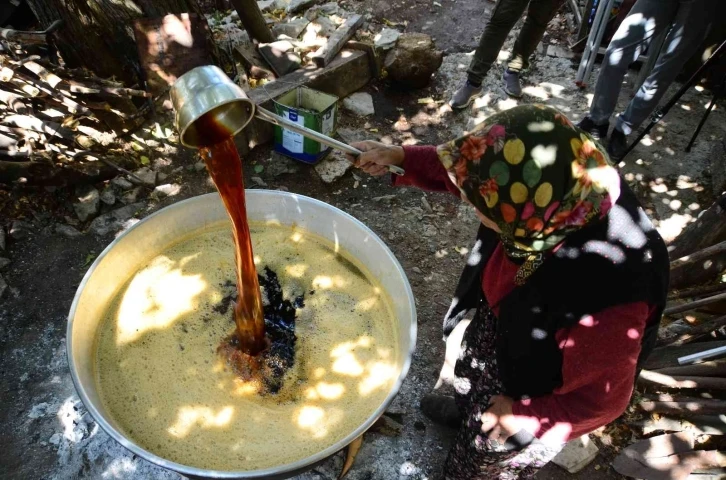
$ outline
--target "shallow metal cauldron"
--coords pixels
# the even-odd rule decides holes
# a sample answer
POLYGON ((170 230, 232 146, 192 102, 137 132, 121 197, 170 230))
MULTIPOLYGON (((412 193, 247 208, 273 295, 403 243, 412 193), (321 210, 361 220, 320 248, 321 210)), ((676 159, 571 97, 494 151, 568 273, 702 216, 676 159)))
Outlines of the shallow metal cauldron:
POLYGON ((78 289, 71 307, 67 331, 67 355, 73 382, 84 405, 105 432, 135 454, 162 467, 193 477, 254 479, 261 478, 286 478, 305 471, 346 446, 370 427, 384 412, 397 393, 409 369, 416 338, 416 309, 411 289, 402 267, 382 240, 366 226, 341 210, 312 198, 279 191, 251 190, 246 192, 248 218, 252 221, 296 225, 329 241, 357 258, 382 285, 392 300, 398 338, 400 375, 385 399, 369 418, 343 439, 326 449, 294 463, 253 471, 217 471, 187 466, 167 460, 145 449, 124 435, 118 425, 103 406, 96 384, 95 369, 95 350, 98 327, 114 297, 133 274, 152 258, 190 233, 217 226, 222 222, 228 222, 228 217, 218 194, 213 193, 188 199, 164 208, 135 225, 112 242, 95 261, 86 274, 78 289))

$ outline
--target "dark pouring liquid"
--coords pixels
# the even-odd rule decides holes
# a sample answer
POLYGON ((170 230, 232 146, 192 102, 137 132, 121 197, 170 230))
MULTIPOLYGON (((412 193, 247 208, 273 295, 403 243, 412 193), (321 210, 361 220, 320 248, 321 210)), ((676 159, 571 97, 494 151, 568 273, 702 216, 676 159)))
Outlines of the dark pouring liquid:
POLYGON ((238 346, 245 353, 252 356, 259 354, 266 347, 264 314, 257 273, 254 263, 254 258, 246 212, 245 193, 242 172, 242 163, 231 134, 216 123, 211 116, 205 115, 197 121, 197 127, 200 132, 205 132, 205 137, 216 143, 200 148, 200 153, 205 162, 211 177, 220 194, 232 222, 236 265, 236 278, 238 294, 234 309, 234 318, 236 326, 238 346))

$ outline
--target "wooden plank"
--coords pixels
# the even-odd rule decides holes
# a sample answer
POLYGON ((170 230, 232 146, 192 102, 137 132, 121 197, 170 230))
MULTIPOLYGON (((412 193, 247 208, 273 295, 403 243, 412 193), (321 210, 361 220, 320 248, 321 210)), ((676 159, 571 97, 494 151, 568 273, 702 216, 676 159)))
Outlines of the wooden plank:
POLYGON ((718 302, 722 300, 726 300, 726 292, 704 298, 688 303, 671 307, 665 309, 664 315, 672 315, 688 311, 718 302))
POLYGON ((642 435, 649 435, 661 431, 669 432, 688 431, 697 435, 704 434, 721 435, 726 434, 726 420, 717 415, 696 415, 688 418, 677 418, 666 416, 661 416, 657 419, 648 419, 634 424, 642 429, 642 435))
POLYGON ((360 15, 355 14, 348 18, 344 24, 337 28, 335 32, 329 37, 325 45, 319 48, 311 57, 318 67, 326 67, 343 47, 347 41, 351 39, 357 30, 362 25, 364 18, 360 15))
POLYGON ((684 415, 693 414, 701 414, 708 415, 715 414, 720 415, 726 411, 726 401, 720 400, 694 398, 692 399, 681 399, 669 401, 644 400, 636 404, 643 410, 650 413, 660 413, 684 415))
POLYGON ((678 357, 689 355, 715 348, 721 347, 726 345, 726 341, 708 341, 689 344, 677 347, 662 347, 654 349, 643 367, 648 370, 656 370, 665 368, 678 366, 678 357))
POLYGON ((683 375, 706 376, 726 377, 726 361, 720 360, 722 361, 711 361, 698 364, 679 366, 655 370, 658 373, 666 375, 683 375))
MULTIPOLYGON (((306 86, 310 88, 343 98, 365 86, 372 78, 369 58, 365 52, 344 50, 326 67, 321 69, 311 68, 300 69, 279 79, 247 92, 250 99, 256 104, 272 110, 273 108, 272 100, 300 86, 306 86)), ((245 131, 247 135, 250 148, 271 141, 273 134, 273 127, 268 123, 255 118, 245 131)))
POLYGON ((259 79, 274 79, 275 75, 264 60, 255 49, 253 46, 250 46, 241 44, 235 47, 235 54, 240 59, 252 78, 259 79))
POLYGON ((701 376, 673 376, 647 370, 643 370, 640 374, 637 384, 677 389, 709 389, 726 390, 726 378, 701 376))
POLYGON ((703 336, 720 329, 726 325, 726 316, 722 316, 720 317, 710 319, 692 327, 684 334, 677 337, 659 342, 659 344, 679 346, 693 342, 703 336))

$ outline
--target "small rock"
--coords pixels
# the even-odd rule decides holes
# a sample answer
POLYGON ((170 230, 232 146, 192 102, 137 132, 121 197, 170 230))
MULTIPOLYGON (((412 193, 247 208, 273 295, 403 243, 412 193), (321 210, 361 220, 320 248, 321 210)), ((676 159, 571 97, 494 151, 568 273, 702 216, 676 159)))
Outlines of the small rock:
POLYGON ((61 441, 62 437, 60 433, 55 433, 50 437, 49 442, 49 443, 55 445, 59 445, 61 441))
POLYGON ((285 35, 293 39, 296 39, 300 36, 310 23, 311 22, 307 18, 301 17, 285 23, 280 23, 274 26, 272 30, 276 38, 281 35, 285 35))
POLYGON ((551 57, 571 59, 574 58, 575 54, 569 48, 565 48, 561 46, 557 45, 549 45, 547 48, 546 55, 551 57))
POLYGON ((375 36, 374 43, 375 47, 385 51, 392 49, 396 44, 401 34, 398 30, 389 28, 384 28, 380 33, 375 36))
POLYGON ((113 190, 113 186, 107 186, 100 195, 101 202, 109 206, 113 205, 116 201, 116 196, 113 190))
POLYGON ((139 196, 142 192, 142 187, 135 187, 124 194, 121 199, 121 202, 128 205, 129 204, 137 202, 139 196))
POLYGON ((200 172, 206 169, 206 165, 204 162, 200 161, 200 162, 195 163, 193 167, 194 171, 199 172, 200 172))
POLYGON ((369 138, 369 137, 365 131, 361 129, 354 129, 341 127, 337 129, 337 134, 344 142, 349 144, 358 142, 363 141, 369 138))
POLYGON ((7 291, 8 291, 8 285, 2 276, 0 274, 0 299, 2 299, 7 291))
POLYGON ((428 224, 425 224, 423 228, 423 235, 428 237, 435 236, 438 234, 438 230, 432 225, 428 224))
POLYGON ((265 13, 268 12, 272 10, 275 3, 275 0, 264 0, 260 1, 257 1, 258 7, 259 7, 261 12, 265 13))
POLYGON ((573 474, 582 470, 596 458, 598 454, 598 447, 589 439, 588 435, 583 435, 582 437, 572 440, 566 444, 562 451, 551 461, 562 468, 573 474))
POLYGON ((313 167, 320 177, 324 182, 329 184, 334 182, 340 178, 352 167, 352 163, 348 161, 344 154, 334 149, 327 157, 313 167))
POLYGON ((166 184, 157 186, 153 192, 162 197, 171 196, 177 195, 181 190, 181 186, 177 184, 166 184))
POLYGON ((132 188, 133 188, 133 184, 129 181, 126 179, 122 177, 117 177, 113 179, 112 179, 110 183, 115 186, 122 190, 128 190, 132 188))
POLYGON ((418 274, 422 274, 422 270, 418 267, 413 267, 412 270, 413 272, 418 274))
POLYGON ((0 270, 2 270, 6 267, 11 263, 10 259, 2 257, 0 257, 0 270))
POLYGON ((389 77, 402 86, 410 88, 423 88, 429 84, 432 74, 438 70, 443 61, 443 52, 436 50, 433 40, 429 35, 418 33, 404 33, 399 37, 396 47, 387 54, 384 65, 389 77))
POLYGON ((287 11, 289 14, 298 12, 309 8, 316 4, 320 0, 292 0, 287 7, 287 11))
POLYGON ((147 167, 143 167, 133 172, 141 181, 144 185, 153 186, 156 184, 157 176, 157 172, 154 171, 147 167))
POLYGON ((76 191, 78 202, 73 204, 74 211, 81 222, 94 218, 99 213, 100 207, 100 196, 98 190, 91 186, 84 186, 78 188, 76 191))
POLYGON ((343 106, 348 110, 360 116, 367 116, 372 115, 375 113, 372 96, 370 94, 362 92, 354 93, 343 100, 343 106))
POLYGON ((427 199, 426 197, 421 197, 421 203, 424 210, 429 213, 433 213, 434 211, 427 199))
POLYGON ((261 177, 257 176, 252 176, 251 178, 252 182, 261 187, 267 187, 267 185, 261 177))
POLYGON ((128 226, 128 223, 134 216, 144 205, 141 203, 134 203, 107 213, 98 217, 92 221, 89 228, 95 235, 102 236, 115 232, 128 226))
POLYGON ((399 474, 403 476, 411 476, 418 475, 421 470, 412 463, 407 461, 400 466, 399 470, 399 474))
POLYGON ((9 232, 10 237, 16 240, 20 240, 27 237, 32 233, 33 227, 29 222, 17 220, 12 223, 9 232))
POLYGON ((276 152, 273 152, 269 163, 267 167, 267 173, 274 178, 278 177, 284 174, 293 174, 298 172, 299 168, 298 164, 293 160, 283 155, 276 152))
POLYGON ((82 233, 72 226, 64 224, 57 224, 55 227, 55 232, 65 237, 70 238, 74 238, 82 235, 82 233))
POLYGON ((161 183, 167 180, 169 176, 170 175, 164 174, 166 173, 159 172, 157 175, 157 181, 161 183))
POLYGON ((1 225, 0 227, 0 250, 3 250, 4 252, 6 245, 6 236, 4 228, 1 225))

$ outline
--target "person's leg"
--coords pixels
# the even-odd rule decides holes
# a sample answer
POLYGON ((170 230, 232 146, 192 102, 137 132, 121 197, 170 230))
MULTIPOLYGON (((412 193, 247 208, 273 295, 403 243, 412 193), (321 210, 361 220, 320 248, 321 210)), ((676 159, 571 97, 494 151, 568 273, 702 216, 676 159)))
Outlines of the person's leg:
POLYGON ((508 65, 508 71, 518 73, 527 68, 529 59, 542 39, 547 26, 565 0, 530 0, 525 21, 523 27, 518 36, 513 48, 508 65))
POLYGON ((678 7, 678 0, 638 0, 611 40, 601 66, 589 115, 591 122, 596 125, 607 125, 616 106, 623 79, 629 65, 635 61, 649 42, 657 33, 670 26, 678 7))
POLYGON ((510 30, 521 16, 529 0, 498 0, 487 23, 467 72, 468 76, 467 82, 456 91, 448 105, 455 109, 463 109, 469 106, 474 98, 482 93, 481 85, 492 64, 496 60, 510 30))
POLYGON ((476 85, 481 83, 492 65, 496 60, 509 32, 524 12, 529 0, 498 0, 486 25, 478 46, 468 70, 468 79, 470 83, 476 85))
POLYGON ((683 67, 694 54, 708 32, 708 27, 711 23, 713 12, 709 6, 716 3, 709 0, 681 0, 671 29, 664 44, 655 66, 625 110, 617 119, 616 128, 626 135, 637 129, 656 107, 662 97, 683 67))
POLYGON ((533 54, 545 31, 548 23, 552 19, 564 0, 531 0, 527 11, 527 15, 524 25, 517 38, 507 68, 503 74, 504 88, 508 95, 519 99, 522 95, 522 90, 519 78, 519 73, 528 66, 529 57, 533 54))

